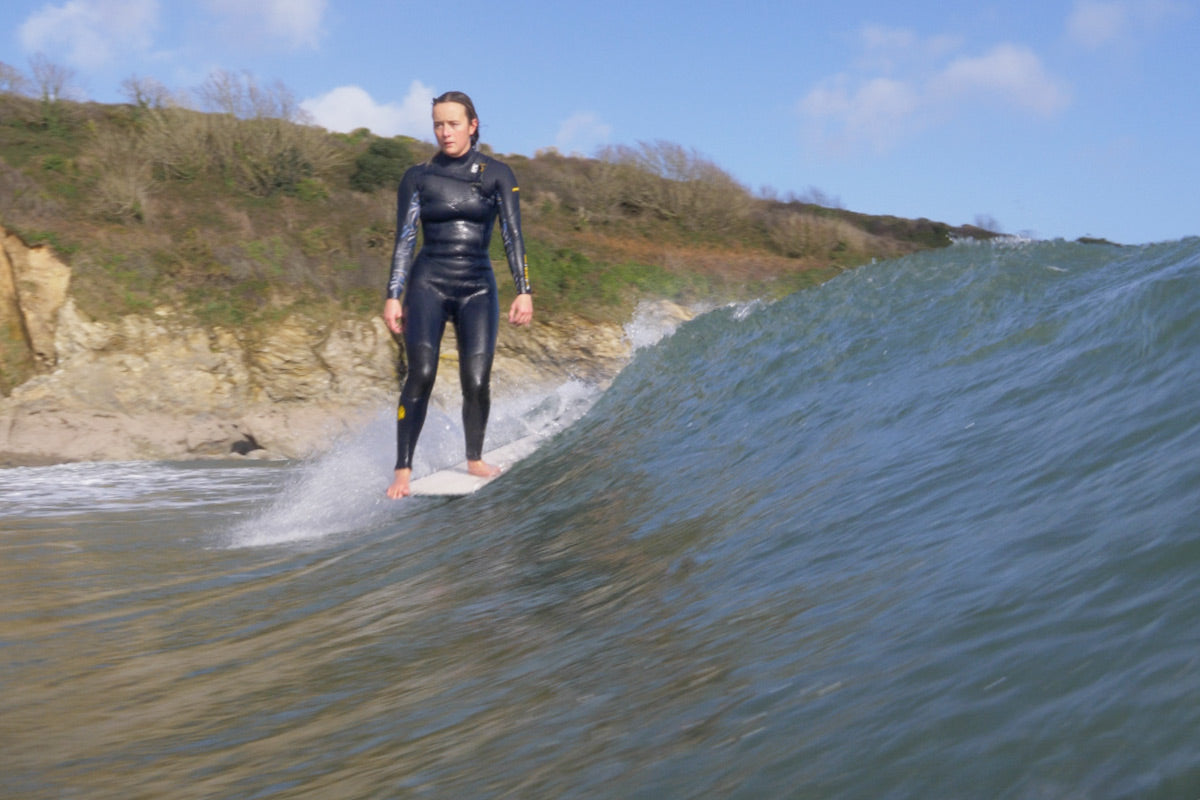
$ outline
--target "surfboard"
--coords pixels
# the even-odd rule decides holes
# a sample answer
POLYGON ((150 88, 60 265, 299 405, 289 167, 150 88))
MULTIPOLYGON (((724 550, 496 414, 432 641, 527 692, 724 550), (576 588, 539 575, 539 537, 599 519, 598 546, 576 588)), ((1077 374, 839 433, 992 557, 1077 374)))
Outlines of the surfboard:
POLYGON ((491 464, 501 467, 501 474, 490 478, 470 475, 466 469, 466 462, 435 472, 412 481, 410 491, 413 496, 437 496, 454 497, 472 494, 502 475, 516 463, 537 449, 541 438, 535 435, 530 435, 483 454, 483 460, 491 464))

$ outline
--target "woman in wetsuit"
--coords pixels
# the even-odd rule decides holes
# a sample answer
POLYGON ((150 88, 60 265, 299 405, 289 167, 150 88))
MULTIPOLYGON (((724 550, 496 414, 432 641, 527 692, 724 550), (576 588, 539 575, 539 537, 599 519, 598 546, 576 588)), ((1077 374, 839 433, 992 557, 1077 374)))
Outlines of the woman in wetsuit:
POLYGON ((404 335, 409 371, 398 402, 396 475, 386 494, 394 499, 408 495, 414 453, 436 375, 441 340, 447 320, 455 325, 463 398, 462 410, 468 470, 473 475, 494 476, 500 469, 481 460, 490 402, 490 375, 497 334, 499 313, 497 287, 488 252, 493 224, 498 215, 508 263, 518 292, 509 312, 509 322, 518 325, 530 324, 533 308, 520 223, 517 183, 510 167, 477 151, 479 121, 470 97, 460 92, 448 92, 433 100, 433 124, 440 152, 428 162, 410 168, 403 177, 398 192, 397 230, 383 318, 391 332, 404 335), (418 222, 423 235, 423 245, 414 258, 418 222))

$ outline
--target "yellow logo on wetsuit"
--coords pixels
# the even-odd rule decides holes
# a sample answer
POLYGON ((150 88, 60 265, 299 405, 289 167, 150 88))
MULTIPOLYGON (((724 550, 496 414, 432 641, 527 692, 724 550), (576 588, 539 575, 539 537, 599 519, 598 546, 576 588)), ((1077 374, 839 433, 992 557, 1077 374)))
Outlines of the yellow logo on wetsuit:
POLYGON ((397 420, 401 420, 405 419, 406 413, 405 408, 402 404, 398 406, 397 420))

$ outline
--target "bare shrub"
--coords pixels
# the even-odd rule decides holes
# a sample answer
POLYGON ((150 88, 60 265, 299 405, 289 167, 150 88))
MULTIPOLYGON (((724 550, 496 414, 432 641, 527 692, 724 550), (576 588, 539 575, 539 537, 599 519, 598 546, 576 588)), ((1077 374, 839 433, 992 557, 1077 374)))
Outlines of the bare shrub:
POLYGON ((819 216, 809 212, 781 209, 772 213, 767 219, 767 231, 770 242, 782 255, 793 258, 823 258, 845 250, 861 251, 866 248, 870 235, 845 220, 819 216))
POLYGON ((145 156, 141 137, 132 137, 111 128, 101 128, 93 135, 84 154, 84 161, 99 173, 92 198, 93 212, 105 218, 123 222, 145 220, 149 212, 153 181, 151 167, 145 156))
POLYGON ((148 173, 143 164, 132 162, 125 162, 104 172, 96 185, 94 203, 96 211, 101 216, 118 221, 145 221, 150 212, 150 191, 151 183, 148 173))
POLYGON ((173 101, 169 90, 158 80, 148 77, 140 77, 135 75, 123 80, 121 86, 123 95, 134 105, 143 109, 162 109, 172 105, 173 101))
POLYGON ((238 121, 218 117, 212 120, 212 146, 220 158, 220 168, 244 191, 259 196, 268 196, 278 192, 293 194, 303 180, 328 170, 337 164, 342 157, 322 130, 278 119, 257 119, 238 121))
POLYGON ((210 121, 205 114, 178 107, 152 109, 144 121, 141 137, 147 161, 158 175, 166 179, 189 180, 196 179, 215 167, 215 161, 210 146, 210 121))
POLYGON ((620 217, 622 212, 615 182, 597 174, 609 166, 576 157, 564 157, 551 149, 540 151, 535 158, 522 167, 520 173, 523 191, 528 190, 533 205, 540 203, 552 208, 560 208, 568 212, 583 224, 609 221, 620 217))
POLYGON ((791 202, 821 206, 825 208, 844 209, 844 204, 840 198, 829 194, 817 187, 810 185, 801 195, 790 191, 786 198, 786 202, 791 202))
POLYGON ((296 102, 293 94, 282 82, 277 81, 267 86, 260 86, 252 74, 245 71, 239 74, 218 70, 211 73, 197 91, 204 107, 208 110, 242 119, 277 119, 293 121, 308 121, 304 113, 296 102))
POLYGON ((980 228, 986 231, 991 232, 999 233, 1003 232, 1003 228, 996 218, 989 214, 976 214, 974 221, 975 227, 980 228))
POLYGON ((169 178, 191 180, 207 175, 223 177, 250 195, 267 196, 276 193, 295 193, 305 179, 314 177, 337 166, 344 157, 323 130, 283 119, 267 117, 241 119, 230 114, 203 113, 180 108, 151 110, 143 127, 147 156, 159 174, 169 178))
POLYGON ((717 165, 697 153, 676 144, 659 140, 653 143, 641 142, 637 147, 611 146, 601 150, 593 188, 599 199, 610 207, 615 205, 637 213, 649 213, 693 230, 743 219, 749 214, 753 201, 748 191, 717 165))

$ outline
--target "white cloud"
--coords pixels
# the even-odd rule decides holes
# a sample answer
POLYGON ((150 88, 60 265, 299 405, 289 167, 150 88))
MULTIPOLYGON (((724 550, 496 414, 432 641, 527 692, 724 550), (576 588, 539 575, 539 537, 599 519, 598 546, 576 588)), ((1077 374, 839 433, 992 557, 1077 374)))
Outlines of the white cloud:
POLYGON ((152 32, 157 25, 159 8, 157 0, 71 0, 60 5, 49 5, 27 18, 19 27, 19 37, 23 48, 30 53, 44 52, 53 60, 60 59, 85 69, 95 69, 108 65, 121 51, 149 49, 152 39, 152 32))
POLYGON ((908 30, 871 27, 862 32, 863 55, 856 61, 855 71, 832 76, 814 87, 797 106, 815 145, 837 151, 849 151, 865 145, 881 152, 919 131, 976 108, 982 103, 1007 107, 1043 115, 1055 114, 1069 103, 1069 89, 1047 71, 1037 55, 1028 48, 1003 42, 981 55, 954 55, 961 45, 958 39, 943 36, 924 39, 908 30))
POLYGON ((1180 20, 1190 16, 1189 6, 1174 0, 1076 0, 1067 21, 1067 35, 1074 42, 1090 49, 1125 43, 1145 32, 1158 28, 1172 19, 1180 20))
POLYGON ((821 131, 812 131, 827 144, 835 143, 842 147, 851 146, 865 142, 878 151, 885 150, 903 130, 911 131, 920 122, 916 114, 922 102, 916 87, 902 81, 882 77, 866 80, 855 86, 850 76, 842 75, 831 79, 811 91, 801 102, 800 111, 812 121, 821 125, 821 131))
POLYGON ((207 0, 207 5, 216 13, 226 17, 243 31, 248 27, 255 33, 260 33, 282 41, 291 48, 314 47, 318 45, 323 32, 322 23, 328 0, 207 0))
POLYGON ((866 25, 860 33, 865 49, 869 51, 886 50, 909 50, 919 43, 917 33, 909 29, 894 28, 876 25, 866 25))
POLYGON ((946 35, 921 38, 914 30, 868 25, 860 33, 862 52, 859 62, 859 69, 889 73, 902 69, 918 68, 933 63, 960 48, 962 43, 960 38, 946 35))
POLYGON ((407 135, 416 138, 430 139, 432 135, 431 106, 434 95, 433 89, 415 80, 410 85, 408 93, 400 103, 378 103, 363 89, 357 86, 341 86, 319 97, 303 100, 299 106, 308 113, 316 124, 333 131, 349 132, 364 127, 381 136, 407 135))
POLYGON ((1117 38, 1126 24, 1126 13, 1125 4, 1121 2, 1098 2, 1094 0, 1084 0, 1075 4, 1067 23, 1068 33, 1073 40, 1087 47, 1099 47, 1117 38))
POLYGON ((556 150, 564 154, 577 154, 590 155, 611 138, 612 126, 604 122, 593 112, 581 112, 573 115, 560 125, 555 141, 556 150))
POLYGON ((931 81, 929 88, 934 101, 960 102, 973 97, 989 97, 1003 101, 1010 105, 1047 115, 1063 109, 1069 101, 1069 94, 1065 87, 1047 73, 1038 57, 1029 48, 1008 44, 1000 44, 982 56, 956 59, 931 81))
POLYGON ((920 98, 912 86, 904 82, 889 78, 873 78, 858 88, 849 111, 849 118, 852 124, 860 127, 893 125, 902 122, 918 110, 920 103, 920 98))

